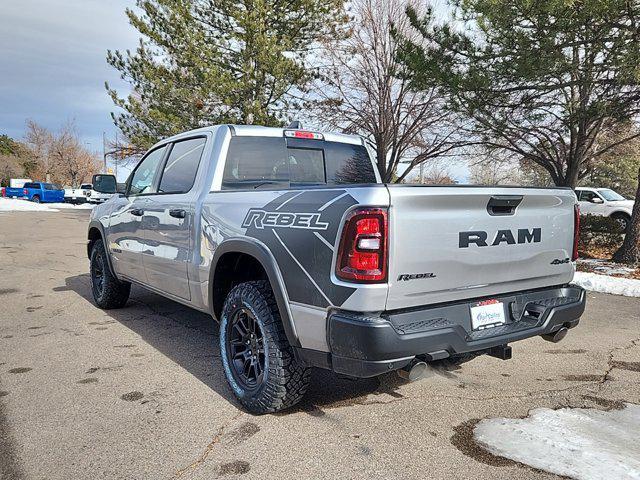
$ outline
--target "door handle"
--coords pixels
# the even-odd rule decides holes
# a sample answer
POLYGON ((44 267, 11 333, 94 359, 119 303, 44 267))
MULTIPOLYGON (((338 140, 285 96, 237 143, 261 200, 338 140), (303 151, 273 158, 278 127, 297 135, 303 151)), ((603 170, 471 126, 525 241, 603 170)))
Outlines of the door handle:
POLYGON ((186 216, 186 211, 182 209, 172 209, 168 211, 170 216, 175 218, 184 219, 186 216))
POLYGON ((142 216, 144 215, 144 211, 142 209, 138 208, 135 208, 130 210, 131 215, 138 216, 142 216))

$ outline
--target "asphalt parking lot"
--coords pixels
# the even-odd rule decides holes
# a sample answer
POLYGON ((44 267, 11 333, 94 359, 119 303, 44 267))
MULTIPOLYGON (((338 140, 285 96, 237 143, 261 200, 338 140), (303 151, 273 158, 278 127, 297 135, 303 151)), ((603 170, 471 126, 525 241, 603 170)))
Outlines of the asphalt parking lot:
POLYGON ((402 383, 394 374, 378 379, 350 381, 322 371, 314 371, 311 389, 303 403, 291 412, 256 417, 241 411, 227 385, 220 366, 216 326, 211 318, 136 287, 126 308, 105 313, 92 304, 86 249, 87 211, 63 211, 56 213, 0 213, 0 479, 132 478, 137 479, 281 478, 372 478, 557 478, 552 475, 489 454, 473 443, 471 433, 475 420, 490 417, 523 417, 533 407, 572 407, 616 408, 623 402, 640 403, 640 299, 589 293, 587 310, 580 325, 557 345, 537 338, 513 344, 513 359, 507 362, 484 356, 457 369, 411 384, 402 383))

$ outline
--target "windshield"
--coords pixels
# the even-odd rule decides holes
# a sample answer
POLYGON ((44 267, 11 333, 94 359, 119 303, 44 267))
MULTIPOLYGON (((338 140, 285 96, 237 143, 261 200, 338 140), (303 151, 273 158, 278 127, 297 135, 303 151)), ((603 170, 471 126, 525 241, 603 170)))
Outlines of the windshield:
POLYGON ((602 190, 598 190, 598 192, 605 200, 610 201, 622 201, 626 199, 614 191, 610 189, 600 189, 602 190))

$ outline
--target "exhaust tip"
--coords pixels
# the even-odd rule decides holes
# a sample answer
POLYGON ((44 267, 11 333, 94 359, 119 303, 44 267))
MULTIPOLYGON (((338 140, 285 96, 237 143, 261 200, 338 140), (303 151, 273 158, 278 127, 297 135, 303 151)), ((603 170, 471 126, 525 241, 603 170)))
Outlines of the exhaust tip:
POLYGON ((561 327, 560 329, 555 332, 550 333, 542 336, 543 339, 549 341, 553 343, 557 343, 561 341, 561 340, 565 338, 568 332, 568 328, 564 327, 561 327))
POLYGON ((404 379, 411 382, 415 381, 425 376, 426 376, 427 372, 429 369, 428 365, 422 361, 414 361, 409 365, 397 371, 399 376, 404 379))

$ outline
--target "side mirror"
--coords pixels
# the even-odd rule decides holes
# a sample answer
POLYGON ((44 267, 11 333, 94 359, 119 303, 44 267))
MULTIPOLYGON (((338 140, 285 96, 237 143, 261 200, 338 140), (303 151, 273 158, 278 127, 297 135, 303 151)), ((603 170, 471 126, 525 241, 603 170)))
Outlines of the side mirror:
POLYGON ((593 197, 595 198, 592 198, 591 202, 595 204, 603 204, 604 202, 601 198, 597 197, 593 197))
POLYGON ((92 177, 93 188, 96 192, 110 194, 115 194, 117 191, 117 184, 115 175, 103 174, 97 174, 92 177))

